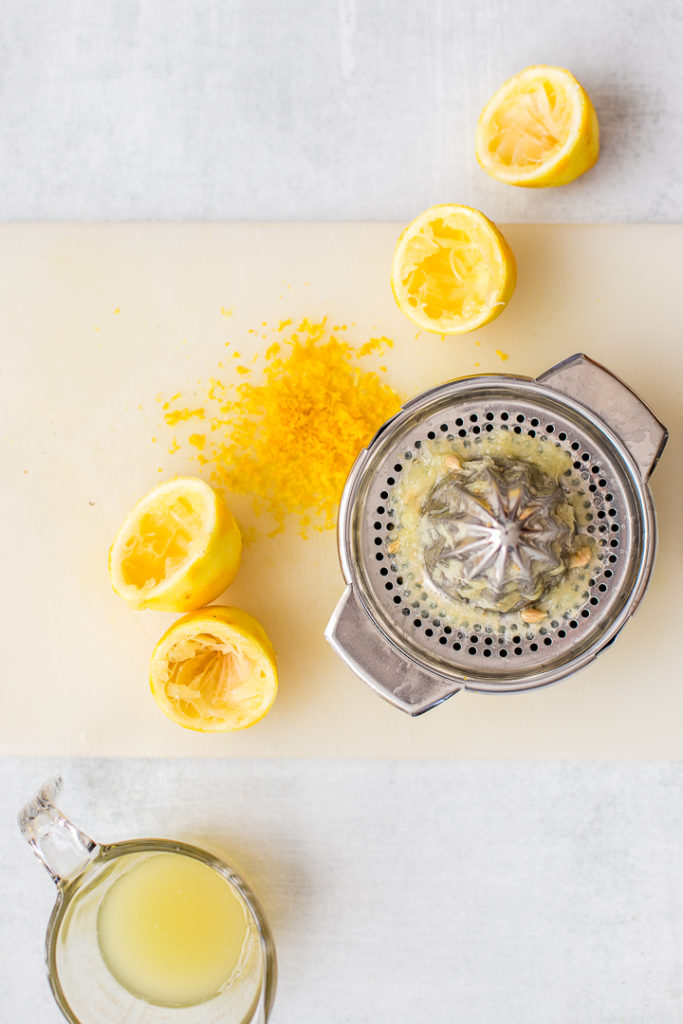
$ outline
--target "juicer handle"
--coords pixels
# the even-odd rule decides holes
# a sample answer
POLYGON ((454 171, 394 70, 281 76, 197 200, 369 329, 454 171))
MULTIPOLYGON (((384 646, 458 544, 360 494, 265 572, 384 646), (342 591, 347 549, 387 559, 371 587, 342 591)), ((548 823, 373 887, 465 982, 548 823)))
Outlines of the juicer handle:
POLYGON ((70 880, 82 872, 97 854, 99 846, 66 818, 54 803, 62 784, 62 777, 55 777, 46 782, 31 801, 25 805, 18 815, 18 823, 22 834, 57 885, 70 880))
POLYGON ((417 716, 429 710, 463 688, 461 684, 454 684, 422 669, 395 649, 370 618, 358 599, 353 587, 349 584, 336 607, 325 631, 325 637, 335 651, 361 679, 367 683, 384 699, 411 716, 417 716))
POLYGON ((626 384, 604 367, 584 354, 578 353, 553 367, 536 379, 536 383, 541 384, 574 399, 594 412, 610 426, 624 443, 637 463, 643 479, 647 480, 656 465, 668 439, 668 431, 647 406, 626 384))

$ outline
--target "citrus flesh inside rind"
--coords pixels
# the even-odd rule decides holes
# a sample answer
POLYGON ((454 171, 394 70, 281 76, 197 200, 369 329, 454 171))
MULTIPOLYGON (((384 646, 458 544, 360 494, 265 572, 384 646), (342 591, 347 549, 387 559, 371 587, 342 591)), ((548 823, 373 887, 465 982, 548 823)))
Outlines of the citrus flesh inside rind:
POLYGON ((274 650, 267 635, 259 622, 243 610, 225 606, 214 606, 189 613, 174 623, 158 642, 150 663, 150 684, 153 696, 166 715, 179 726, 201 732, 220 732, 244 729, 256 724, 270 710, 277 694, 278 684, 274 650))
POLYGON ((500 231, 483 213, 468 207, 454 204, 440 204, 430 208, 409 224, 398 240, 393 259, 391 282, 397 305, 406 315, 424 330, 444 334, 464 333, 490 322, 501 313, 514 290, 516 279, 516 265, 513 253, 500 231))
POLYGON ((528 68, 503 84, 486 105, 479 119, 476 144, 477 160, 487 173, 505 183, 528 187, 546 187, 568 184, 593 166, 599 155, 599 128, 596 112, 585 90, 568 70, 539 64, 528 68))
POLYGON ((239 528, 221 497, 205 481, 192 477, 182 477, 164 483, 153 489, 136 504, 119 531, 110 551, 109 565, 113 589, 134 607, 181 612, 200 607, 219 596, 234 579, 240 564, 242 544, 239 528))

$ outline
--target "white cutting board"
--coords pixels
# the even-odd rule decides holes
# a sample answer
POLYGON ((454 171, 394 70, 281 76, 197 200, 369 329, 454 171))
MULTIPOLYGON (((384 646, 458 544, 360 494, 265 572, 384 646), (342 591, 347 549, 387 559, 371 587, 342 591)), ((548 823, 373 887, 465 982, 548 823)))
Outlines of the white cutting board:
MULTIPOLYGON (((680 758, 683 754, 682 536, 681 433, 683 365, 683 289, 680 276, 683 226, 504 226, 518 262, 518 286, 509 307, 495 323, 458 340, 417 333, 394 306, 387 276, 398 224, 205 225, 7 225, 0 228, 2 344, 0 411, 2 418, 2 700, 0 751, 10 754, 209 756, 356 756, 526 758, 680 758), (323 640, 323 629, 343 588, 333 531, 302 541, 295 531, 248 546, 240 574, 223 601, 245 607, 263 621, 278 651, 281 690, 274 708, 264 722, 242 734, 205 736, 177 728, 158 710, 147 689, 147 663, 153 645, 174 617, 160 613, 134 613, 110 589, 106 567, 109 542, 133 501, 165 476, 197 469, 182 453, 169 457, 170 430, 163 425, 157 394, 184 390, 213 374, 229 340, 248 360, 279 320, 326 316, 336 323, 355 324, 345 336, 360 343, 378 332, 396 340, 386 359, 386 379, 407 396, 462 373, 503 371, 534 376, 579 349, 604 363, 638 390, 672 434, 652 481, 660 528, 659 552, 650 589, 632 622, 593 667, 553 687, 517 696, 486 697, 463 693, 417 720, 382 702, 339 661, 323 640)), ((236 502, 237 514, 249 518, 246 504, 236 502)))

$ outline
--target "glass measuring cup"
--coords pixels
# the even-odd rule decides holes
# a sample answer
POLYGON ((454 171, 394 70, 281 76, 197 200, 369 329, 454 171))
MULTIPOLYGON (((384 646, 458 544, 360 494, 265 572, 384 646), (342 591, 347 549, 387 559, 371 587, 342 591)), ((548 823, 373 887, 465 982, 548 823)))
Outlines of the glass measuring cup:
POLYGON ((144 839, 99 845, 66 818, 54 803, 62 783, 59 777, 47 782, 17 816, 22 834, 47 869, 57 887, 57 899, 48 924, 45 951, 48 978, 55 1000, 66 1019, 73 1024, 198 1024, 267 1024, 274 1000, 277 971, 274 943, 261 907, 246 883, 226 864, 201 848, 173 840, 144 839), (100 921, 105 898, 123 878, 141 867, 144 871, 160 855, 189 858, 193 871, 206 874, 197 864, 213 870, 230 887, 230 899, 243 910, 244 937, 236 966, 228 978, 203 1001, 170 1005, 138 995, 119 982, 105 962, 100 941, 100 921))

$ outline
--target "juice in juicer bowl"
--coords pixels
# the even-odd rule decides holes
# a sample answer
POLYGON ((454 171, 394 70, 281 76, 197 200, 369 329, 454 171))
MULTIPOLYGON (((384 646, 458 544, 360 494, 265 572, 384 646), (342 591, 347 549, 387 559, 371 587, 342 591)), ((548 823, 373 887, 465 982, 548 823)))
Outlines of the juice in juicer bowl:
POLYGON ((176 1024, 267 1024, 276 990, 277 967, 274 943, 261 907, 245 881, 222 860, 198 847, 171 839, 138 839, 101 845, 92 840, 64 816, 54 803, 61 784, 61 778, 48 781, 18 815, 19 825, 24 836, 57 885, 57 899, 47 927, 45 953, 49 984, 60 1011, 73 1024, 176 1024), (153 875, 160 862, 165 854, 165 866, 190 867, 190 874, 216 887, 208 868, 230 888, 228 892, 219 883, 216 892, 223 892, 232 907, 238 908, 243 926, 238 962, 225 981, 204 994, 178 998, 178 991, 163 997, 145 995, 140 986, 125 986, 105 959, 102 927, 106 897, 114 892, 116 925, 120 927, 121 879, 128 887, 139 869, 153 875))

